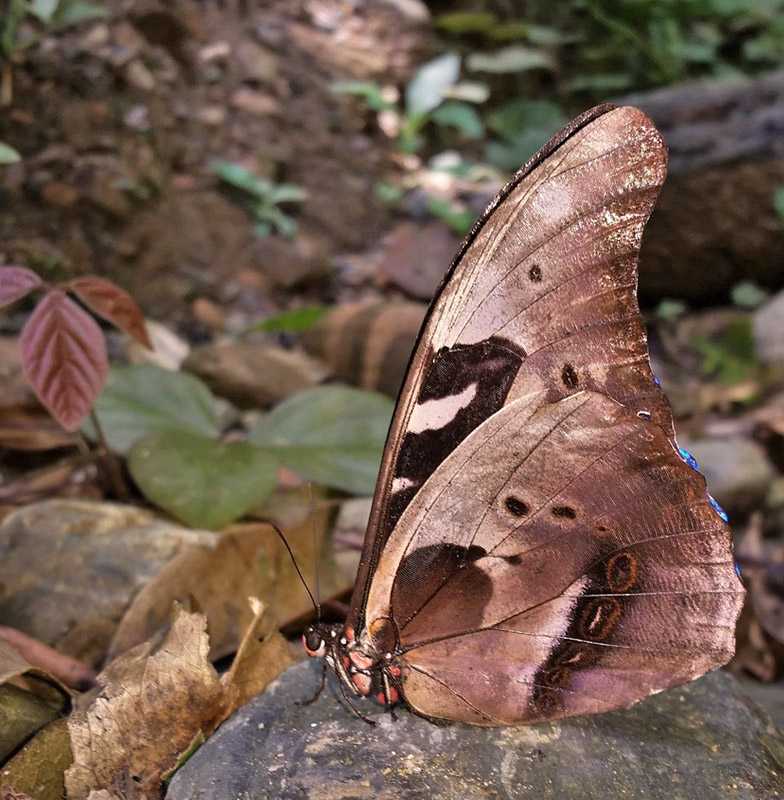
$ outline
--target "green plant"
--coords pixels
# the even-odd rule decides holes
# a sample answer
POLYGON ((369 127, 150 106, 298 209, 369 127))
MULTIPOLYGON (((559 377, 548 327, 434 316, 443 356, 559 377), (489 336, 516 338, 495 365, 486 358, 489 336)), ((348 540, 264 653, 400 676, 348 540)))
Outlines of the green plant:
MULTIPOLYGON (((289 397, 261 418, 244 439, 238 431, 225 432, 218 417, 217 400, 201 381, 190 375, 149 366, 112 368, 94 409, 111 451, 126 457, 133 480, 148 499, 189 525, 218 529, 262 503, 273 492, 281 464, 309 479, 348 492, 367 494, 372 492, 393 407, 392 400, 377 394, 340 386, 320 386, 289 397)), ((96 436, 90 424, 84 427, 87 436, 96 436)))
POLYGON ((21 158, 20 154, 13 148, 0 140, 0 166, 6 165, 19 162, 21 158))
POLYGON ((100 18, 106 15, 106 9, 85 0, 10 0, 0 32, 0 48, 7 57, 37 43, 45 36, 87 20, 100 18))
POLYGON ((350 94, 363 97, 370 109, 379 112, 379 121, 385 131, 393 135, 400 152, 411 154, 420 151, 426 142, 422 132, 428 124, 456 128, 469 138, 480 138, 483 134, 483 126, 479 116, 471 103, 482 103, 487 99, 488 91, 484 84, 465 82, 459 82, 460 58, 456 53, 446 53, 423 65, 405 87, 402 103, 395 89, 387 90, 372 81, 340 81, 332 84, 332 91, 337 94, 350 94))
POLYGON ((215 159, 210 162, 210 166, 222 181, 244 192, 249 198, 243 203, 255 221, 254 232, 260 238, 270 235, 274 231, 289 239, 296 234, 297 227, 294 219, 282 210, 279 205, 300 202, 308 197, 306 190, 299 186, 286 183, 278 184, 255 175, 242 165, 227 160, 215 159))
POLYGON ((436 18, 436 25, 470 50, 466 62, 469 70, 526 75, 534 71, 535 77, 522 89, 527 96, 538 96, 544 87, 553 94, 552 82, 541 81, 542 74, 557 77, 554 89, 559 101, 571 107, 584 105, 587 99, 604 99, 609 94, 704 77, 754 73, 784 64, 784 0, 690 0, 574 0, 568 5, 535 0, 526 4, 525 20, 516 17, 513 9, 506 17, 485 11, 446 14, 436 18))
POLYGON ((697 350, 703 358, 699 368, 703 375, 716 377, 720 382, 727 384, 739 383, 749 378, 755 369, 757 362, 750 317, 741 317, 730 322, 722 333, 712 341, 704 336, 697 337, 694 343, 697 350))

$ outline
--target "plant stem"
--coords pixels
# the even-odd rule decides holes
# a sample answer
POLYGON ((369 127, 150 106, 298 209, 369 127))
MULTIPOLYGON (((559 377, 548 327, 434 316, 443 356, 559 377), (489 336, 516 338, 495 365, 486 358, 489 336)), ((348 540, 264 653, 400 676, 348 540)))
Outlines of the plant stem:
POLYGON ((97 415, 93 409, 90 409, 89 415, 95 429, 99 442, 101 452, 100 455, 101 460, 108 474, 115 494, 118 499, 127 503, 130 499, 130 490, 117 460, 109 447, 97 415))

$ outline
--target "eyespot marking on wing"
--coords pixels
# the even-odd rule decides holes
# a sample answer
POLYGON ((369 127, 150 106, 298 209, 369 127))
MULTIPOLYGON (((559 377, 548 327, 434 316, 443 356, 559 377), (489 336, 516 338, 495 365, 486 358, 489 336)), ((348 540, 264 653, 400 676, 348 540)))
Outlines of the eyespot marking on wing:
POLYGON ((614 592, 625 592, 632 588, 636 582, 637 576, 637 561, 628 551, 614 554, 608 561, 606 571, 606 578, 609 589, 614 592))
POLYGON ((576 519, 577 513, 575 509, 569 506, 556 506, 552 508, 551 513, 554 517, 572 520, 576 519))
POLYGON ((577 388, 579 382, 577 373, 574 367, 571 363, 565 363, 561 372, 561 380, 566 388, 572 390, 577 388))
POLYGON ((510 495, 505 499, 504 504, 509 513, 517 517, 525 516, 529 510, 528 504, 520 498, 510 495))
POLYGON ((543 277, 542 269, 539 264, 535 264, 530 267, 528 274, 530 281, 534 283, 538 283, 542 281, 543 277))

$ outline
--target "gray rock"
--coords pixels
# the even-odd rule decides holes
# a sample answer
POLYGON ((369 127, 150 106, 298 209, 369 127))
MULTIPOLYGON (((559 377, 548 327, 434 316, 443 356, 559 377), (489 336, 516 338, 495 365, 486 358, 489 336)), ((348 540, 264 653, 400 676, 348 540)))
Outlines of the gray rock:
POLYGON ((728 673, 714 673, 682 688, 663 692, 623 711, 525 727, 487 729, 462 725, 437 725, 405 711, 397 711, 397 720, 379 706, 363 701, 361 710, 379 723, 375 728, 365 724, 337 700, 333 681, 315 704, 304 706, 294 704, 308 697, 318 683, 317 664, 305 661, 286 671, 274 684, 231 717, 174 777, 166 797, 170 800, 207 800, 273 798, 284 800, 318 797, 322 800, 452 798, 518 798, 688 800, 745 800, 784 797, 784 738, 768 717, 743 695, 741 686, 728 673))
POLYGON ((755 348, 758 358, 766 364, 784 363, 784 290, 757 309, 752 316, 752 329, 755 348))
POLYGON ((92 656, 104 653, 115 627, 134 595, 169 561, 188 548, 213 546, 217 538, 216 533, 189 529, 162 519, 135 506, 70 499, 54 499, 28 505, 8 515, 0 526, 0 623, 19 629, 74 656, 93 663, 92 656))
POLYGON ((729 512, 747 512, 759 507, 765 498, 776 473, 763 448, 755 442, 742 436, 734 436, 725 438, 679 439, 680 445, 693 455, 707 481, 708 489, 723 508, 729 512))

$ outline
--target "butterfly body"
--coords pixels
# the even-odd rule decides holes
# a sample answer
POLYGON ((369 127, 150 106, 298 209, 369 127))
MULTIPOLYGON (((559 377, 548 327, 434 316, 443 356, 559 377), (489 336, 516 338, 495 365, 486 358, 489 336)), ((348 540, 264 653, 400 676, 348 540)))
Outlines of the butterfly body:
POLYGON ((346 627, 313 626, 304 637, 309 655, 323 654, 348 690, 392 704, 400 700, 425 717, 484 725, 519 724, 622 707, 663 688, 678 685, 726 662, 732 653, 734 627, 743 592, 733 567, 729 529, 706 491, 703 479, 678 451, 669 405, 650 369, 644 325, 636 301, 637 258, 643 230, 666 172, 666 148, 651 121, 635 108, 598 107, 579 118, 547 144, 509 183, 474 226, 435 296, 413 354, 391 426, 346 627))

